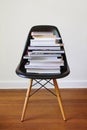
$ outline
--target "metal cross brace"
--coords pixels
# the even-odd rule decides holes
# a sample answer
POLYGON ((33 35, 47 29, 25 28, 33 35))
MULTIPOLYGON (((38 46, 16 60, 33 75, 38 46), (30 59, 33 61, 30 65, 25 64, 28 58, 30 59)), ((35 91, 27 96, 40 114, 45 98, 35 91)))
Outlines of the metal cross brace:
POLYGON ((54 84, 50 82, 52 79, 34 79, 35 83, 32 84, 32 86, 34 86, 38 84, 40 84, 38 85, 42 86, 37 89, 31 94, 29 95, 31 96, 37 92, 43 87, 44 88, 48 91, 55 96, 57 95, 54 93, 49 89, 44 86, 49 83, 54 86, 54 84), (44 80, 46 82, 42 84, 41 81, 44 80))

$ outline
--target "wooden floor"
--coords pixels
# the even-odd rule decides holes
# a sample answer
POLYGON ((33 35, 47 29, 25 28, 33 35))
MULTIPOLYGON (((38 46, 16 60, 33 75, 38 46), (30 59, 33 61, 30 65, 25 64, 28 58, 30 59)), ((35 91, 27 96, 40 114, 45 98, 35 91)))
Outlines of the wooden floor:
POLYGON ((0 90, 0 130, 87 130, 87 89, 61 89, 61 94, 63 101, 63 103, 67 119, 67 121, 63 121, 58 104, 57 99, 55 96, 43 89, 38 92, 31 97, 29 103, 26 114, 24 122, 20 122, 21 114, 25 96, 26 90, 0 90))

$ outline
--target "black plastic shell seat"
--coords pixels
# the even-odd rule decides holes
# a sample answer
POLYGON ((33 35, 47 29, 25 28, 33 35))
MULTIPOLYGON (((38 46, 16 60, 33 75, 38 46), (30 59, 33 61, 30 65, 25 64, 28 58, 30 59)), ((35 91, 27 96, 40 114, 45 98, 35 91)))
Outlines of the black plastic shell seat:
MULTIPOLYGON (((63 55, 64 65, 65 66, 61 67, 61 72, 60 74, 54 73, 26 73, 26 68, 25 70, 24 66, 27 61, 27 60, 22 57, 26 54, 27 49, 30 44, 30 39, 32 38, 31 36, 31 32, 38 31, 42 32, 42 31, 44 32, 49 31, 53 32, 56 36, 61 37, 60 33, 58 29, 56 28, 58 27, 47 25, 36 25, 38 26, 33 26, 29 32, 25 47, 22 55, 21 60, 18 66, 17 65, 16 73, 17 75, 24 78, 37 79, 55 79, 62 78, 66 76, 70 73, 70 71, 67 61, 66 54, 64 53, 63 55)), ((61 38, 60 42, 62 45, 63 41, 62 43, 62 38, 61 38)), ((64 50, 64 45, 63 48, 64 50)))

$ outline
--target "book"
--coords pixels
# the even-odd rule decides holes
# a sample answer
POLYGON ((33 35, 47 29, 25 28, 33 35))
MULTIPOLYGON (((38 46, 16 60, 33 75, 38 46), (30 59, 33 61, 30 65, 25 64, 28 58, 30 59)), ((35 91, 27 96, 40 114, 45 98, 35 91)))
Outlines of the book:
POLYGON ((27 60, 33 63, 37 63, 35 62, 40 63, 40 62, 43 63, 54 63, 52 62, 56 63, 60 63, 58 62, 63 63, 64 62, 62 57, 30 57, 32 58, 27 60))
POLYGON ((32 61, 28 62, 25 64, 25 68, 38 68, 45 69, 43 68, 47 69, 51 68, 49 69, 59 69, 61 67, 59 66, 64 66, 64 61, 62 60, 60 61, 51 62, 53 61, 48 61, 44 62, 46 61, 42 62, 39 62, 35 61, 37 62, 33 61, 35 62, 32 61))
POLYGON ((25 68, 30 68, 37 69, 35 68, 42 69, 60 69, 60 64, 50 63, 52 64, 40 63, 35 63, 29 62, 31 63, 27 62, 25 65, 25 68))
POLYGON ((61 51, 36 51, 28 52, 28 54, 30 57, 37 56, 45 56, 43 57, 48 56, 52 56, 52 57, 56 56, 57 58, 58 54, 63 54, 64 52, 64 50, 59 50, 61 51))
POLYGON ((27 55, 31 58, 32 57, 49 57, 47 56, 54 57, 58 57, 60 55, 58 53, 54 53, 56 54, 52 53, 44 54, 43 52, 42 54, 40 53, 37 54, 35 53, 27 55))
POLYGON ((32 38, 34 39, 38 39, 47 38, 51 39, 49 38, 56 38, 56 35, 33 35, 32 38))
POLYGON ((38 32, 34 31, 36 32, 31 32, 31 34, 32 38, 39 39, 46 38, 50 38, 48 39, 53 38, 58 38, 60 41, 61 37, 59 37, 54 34, 52 33, 54 32, 47 32, 49 31, 43 32, 38 32))
POLYGON ((53 38, 51 39, 43 39, 45 40, 41 39, 31 39, 30 42, 30 46, 57 46, 61 45, 58 41, 57 39, 53 38))
POLYGON ((56 73, 60 74, 62 72, 58 69, 53 70, 55 69, 48 69, 50 70, 46 69, 47 70, 43 69, 26 69, 26 73, 40 73, 47 74, 48 72, 48 74, 52 73, 50 74, 54 73, 53 74, 55 73, 58 74, 56 73))
POLYGON ((59 50, 62 48, 59 46, 28 46, 28 50, 41 50, 39 51, 43 50, 41 51, 46 50, 56 50, 54 51, 59 50))
POLYGON ((63 56, 61 54, 53 55, 51 54, 47 55, 49 54, 45 55, 35 55, 31 56, 27 54, 23 56, 23 59, 29 59, 27 60, 38 59, 36 58, 42 59, 49 56, 50 57, 58 57, 56 58, 60 57, 59 58, 63 56))
POLYGON ((49 31, 33 31, 35 32, 31 32, 31 36, 36 36, 45 35, 46 36, 53 35, 53 32, 49 31))
POLYGON ((53 35, 53 32, 49 31, 35 31, 31 32, 31 35, 53 35))
POLYGON ((41 51, 36 50, 28 52, 28 54, 46 54, 50 53, 51 54, 55 54, 59 52, 63 52, 61 53, 65 52, 61 50, 59 51, 51 50, 53 51, 49 50, 43 50, 41 51))

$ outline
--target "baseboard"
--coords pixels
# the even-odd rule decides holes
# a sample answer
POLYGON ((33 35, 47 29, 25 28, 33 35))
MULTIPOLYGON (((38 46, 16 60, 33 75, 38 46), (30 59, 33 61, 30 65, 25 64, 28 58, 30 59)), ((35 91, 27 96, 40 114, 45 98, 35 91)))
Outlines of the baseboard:
MULTIPOLYGON (((26 81, 0 81, 0 89, 26 89, 29 85, 29 80, 24 80, 26 81)), ((59 87, 62 88, 87 88, 87 80, 59 80, 58 83, 59 83, 59 87)), ((52 87, 50 84, 48 88, 53 88, 53 85, 52 87)), ((39 86, 38 85, 33 88, 38 88, 39 86)))

